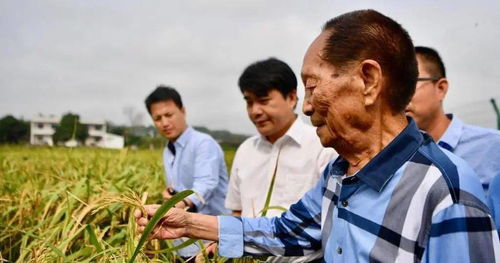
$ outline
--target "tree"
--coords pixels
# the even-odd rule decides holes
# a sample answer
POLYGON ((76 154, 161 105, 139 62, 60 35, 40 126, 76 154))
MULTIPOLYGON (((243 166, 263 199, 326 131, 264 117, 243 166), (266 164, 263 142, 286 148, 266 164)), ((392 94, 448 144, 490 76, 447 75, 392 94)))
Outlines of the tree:
POLYGON ((88 131, 86 126, 80 123, 79 119, 79 115, 70 113, 66 113, 62 118, 59 124, 56 128, 56 131, 53 137, 55 142, 64 142, 73 139, 82 142, 88 137, 88 131))
POLYGON ((8 115, 1 119, 0 120, 0 143, 14 143, 27 142, 29 139, 29 123, 25 121, 17 119, 11 115, 8 115))
POLYGON ((139 112, 136 111, 135 107, 129 105, 123 108, 123 112, 125 115, 130 125, 130 127, 134 127, 141 126, 143 122, 143 113, 139 112))

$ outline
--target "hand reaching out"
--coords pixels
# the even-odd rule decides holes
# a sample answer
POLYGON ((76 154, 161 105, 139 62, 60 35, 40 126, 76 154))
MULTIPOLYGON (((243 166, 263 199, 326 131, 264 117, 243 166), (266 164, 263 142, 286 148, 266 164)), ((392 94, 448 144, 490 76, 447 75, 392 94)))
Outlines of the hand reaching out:
MULTIPOLYGON (((183 209, 175 208, 171 208, 161 219, 155 227, 148 239, 174 239, 182 237, 186 237, 218 241, 218 220, 216 216, 206 215, 188 212, 183 209)), ((136 210, 134 214, 136 221, 138 232, 143 233, 146 226, 160 205, 146 205, 145 208, 147 214, 143 214, 140 210, 136 210)))
MULTIPOLYGON (((173 208, 168 211, 158 223, 153 230, 149 238, 152 239, 173 239, 186 236, 188 231, 186 230, 187 224, 187 219, 188 213, 182 209, 173 208)), ((135 218, 136 218, 137 228, 140 233, 143 233, 146 225, 148 224, 149 220, 160 206, 161 205, 146 205, 145 208, 147 212, 147 215, 144 215, 140 210, 136 210, 134 214, 135 218)))

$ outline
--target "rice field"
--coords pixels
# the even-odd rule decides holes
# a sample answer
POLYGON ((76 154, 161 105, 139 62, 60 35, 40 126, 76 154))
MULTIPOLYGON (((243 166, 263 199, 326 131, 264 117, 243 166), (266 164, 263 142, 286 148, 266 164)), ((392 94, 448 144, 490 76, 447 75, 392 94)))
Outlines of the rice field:
MULTIPOLYGON (((160 203, 164 182, 160 150, 111 150, 92 148, 76 148, 12 146, 0 146, 0 262, 126 262, 131 256, 140 237, 136 232, 133 216, 134 209, 142 204, 160 203)), ((182 262, 171 249, 171 242, 154 240, 146 243, 135 262, 182 262)), ((225 149, 227 165, 231 165, 236 149, 225 149)), ((225 259, 215 257, 207 261, 224 263, 225 259)))

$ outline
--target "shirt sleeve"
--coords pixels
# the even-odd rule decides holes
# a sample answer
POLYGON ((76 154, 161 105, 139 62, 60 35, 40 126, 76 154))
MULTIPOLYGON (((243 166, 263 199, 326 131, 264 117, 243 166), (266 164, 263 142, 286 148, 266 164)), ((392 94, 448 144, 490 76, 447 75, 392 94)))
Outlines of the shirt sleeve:
POLYGON ((321 203, 324 186, 324 178, 322 177, 315 187, 305 194, 298 202, 291 206, 290 210, 284 213, 279 217, 265 218, 267 217, 251 218, 228 217, 223 216, 219 217, 219 255, 226 257, 241 257, 246 254, 253 255, 268 255, 301 256, 313 253, 321 249, 321 203))
POLYGON ((240 178, 238 173, 239 169, 239 163, 240 157, 239 159, 240 152, 239 154, 240 149, 238 149, 235 155, 231 169, 229 180, 228 192, 225 201, 225 208, 232 210, 242 210, 241 198, 240 191, 240 178))
POLYGON ((429 240, 423 256, 423 262, 498 262, 500 259, 500 245, 493 221, 489 214, 481 208, 468 206, 461 204, 455 204, 441 211, 433 217, 429 240))
POLYGON ((193 186, 192 190, 197 194, 187 198, 199 209, 204 206, 204 200, 208 200, 219 183, 219 164, 222 157, 218 147, 215 141, 207 140, 203 140, 197 147, 196 156, 194 162, 193 186))

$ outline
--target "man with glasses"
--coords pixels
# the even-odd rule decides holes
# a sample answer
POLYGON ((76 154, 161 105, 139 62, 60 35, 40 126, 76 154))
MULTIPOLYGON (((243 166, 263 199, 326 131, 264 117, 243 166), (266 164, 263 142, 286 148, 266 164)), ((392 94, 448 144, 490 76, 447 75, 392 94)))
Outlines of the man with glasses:
POLYGON ((442 147, 452 152, 456 155, 464 159, 475 171, 479 176, 484 189, 487 190, 490 182, 494 176, 500 174, 500 132, 495 130, 464 124, 458 117, 451 114, 445 114, 443 108, 443 101, 447 93, 449 83, 446 78, 445 66, 437 51, 431 48, 419 46, 415 48, 418 65, 419 77, 417 82, 415 94, 406 110, 407 115, 413 117, 421 130, 425 131, 442 147))

